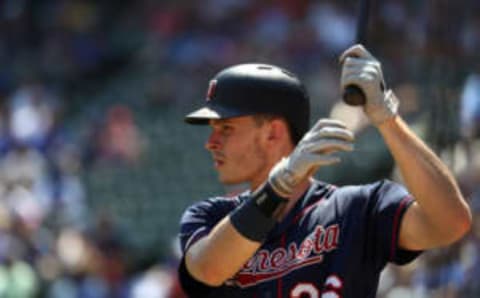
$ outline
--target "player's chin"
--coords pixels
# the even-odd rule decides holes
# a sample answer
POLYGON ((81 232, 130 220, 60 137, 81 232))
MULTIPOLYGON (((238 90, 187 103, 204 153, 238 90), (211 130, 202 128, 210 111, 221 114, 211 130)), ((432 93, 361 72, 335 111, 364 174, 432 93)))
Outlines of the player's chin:
POLYGON ((219 180, 222 184, 227 185, 234 185, 242 182, 240 178, 239 180, 238 177, 237 177, 221 171, 218 172, 219 176, 219 180))

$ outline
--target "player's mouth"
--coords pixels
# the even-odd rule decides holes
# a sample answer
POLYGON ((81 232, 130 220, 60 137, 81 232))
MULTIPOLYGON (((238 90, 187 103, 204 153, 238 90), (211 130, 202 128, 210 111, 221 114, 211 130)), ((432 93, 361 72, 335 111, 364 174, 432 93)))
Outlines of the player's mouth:
POLYGON ((214 167, 217 169, 221 167, 224 163, 224 161, 218 159, 214 159, 214 167))
POLYGON ((225 164, 225 160, 224 158, 219 156, 218 154, 215 154, 213 155, 214 167, 217 169, 224 165, 225 164))

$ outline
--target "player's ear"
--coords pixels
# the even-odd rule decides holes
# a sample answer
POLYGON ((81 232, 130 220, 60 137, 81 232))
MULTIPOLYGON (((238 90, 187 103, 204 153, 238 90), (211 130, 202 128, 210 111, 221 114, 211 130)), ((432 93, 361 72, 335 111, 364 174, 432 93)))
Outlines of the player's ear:
POLYGON ((289 135, 288 134, 288 129, 287 125, 284 120, 279 118, 276 118, 271 120, 268 126, 269 127, 268 132, 267 139, 270 141, 275 142, 282 141, 286 139, 288 139, 289 135))

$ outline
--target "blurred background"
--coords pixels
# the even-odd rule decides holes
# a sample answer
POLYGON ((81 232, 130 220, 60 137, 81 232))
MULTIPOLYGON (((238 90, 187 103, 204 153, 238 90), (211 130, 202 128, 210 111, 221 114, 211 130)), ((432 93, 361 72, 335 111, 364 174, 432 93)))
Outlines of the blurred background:
MULTIPOLYGON (((189 126, 183 123, 183 116, 202 104, 209 79, 224 66, 246 62, 262 62, 280 65, 298 74, 311 94, 313 119, 330 116, 346 121, 357 134, 356 153, 347 155, 341 165, 321 170, 317 178, 337 184, 362 183, 385 177, 401 181, 389 154, 376 131, 367 125, 360 111, 340 103, 338 55, 353 43, 358 3, 353 0, 280 0, 276 1, 226 0, 185 1, 119 0, 90 1, 86 0, 0 0, 0 297, 100 298, 105 297, 182 298, 176 279, 176 267, 179 255, 176 235, 181 214, 186 207, 195 201, 232 190, 218 184, 208 153, 202 148, 209 128, 189 126)), ((477 0, 439 1, 386 0, 373 1, 367 47, 383 64, 386 81, 401 99, 401 114, 452 169, 475 213, 480 213, 480 4, 477 0)), ((381 278, 379 297, 480 297, 480 224, 475 217, 475 225, 470 234, 454 246, 425 253, 414 263, 404 267, 388 266, 381 278)))

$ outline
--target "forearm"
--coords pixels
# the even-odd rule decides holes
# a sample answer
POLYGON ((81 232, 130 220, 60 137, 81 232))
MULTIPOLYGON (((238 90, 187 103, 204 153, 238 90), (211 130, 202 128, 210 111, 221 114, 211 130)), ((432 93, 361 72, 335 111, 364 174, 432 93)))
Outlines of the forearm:
POLYGON ((187 268, 192 276, 198 280, 212 286, 216 286, 220 285, 229 278, 233 277, 235 273, 239 271, 260 246, 260 242, 250 240, 239 233, 231 223, 229 217, 226 217, 211 231, 209 235, 195 243, 188 251, 185 258, 187 268))
POLYGON ((362 45, 355 45, 344 52, 341 57, 342 66, 341 87, 345 88, 350 85, 359 86, 365 95, 366 101, 363 109, 373 125, 377 127, 382 135, 400 170, 407 188, 416 200, 405 212, 400 225, 399 244, 402 248, 413 249, 426 249, 449 244, 463 236, 471 225, 471 216, 469 208, 462 195, 453 176, 448 169, 434 153, 428 148, 424 142, 413 133, 407 125, 398 115, 399 102, 394 93, 386 87, 381 68, 381 63, 374 57, 362 45))
POLYGON ((288 200, 278 196, 273 190, 267 182, 251 194, 250 198, 230 213, 229 215, 222 219, 206 237, 200 240, 193 246, 189 250, 186 257, 186 266, 189 271, 196 279, 212 286, 220 285, 226 280, 234 276, 253 255, 266 238, 269 232, 277 222, 277 217, 278 211, 284 208, 288 200))
POLYGON ((419 205, 425 231, 425 246, 435 246, 449 243, 457 239, 467 231, 471 220, 471 215, 467 204, 464 199, 452 174, 446 166, 426 145, 420 138, 415 135, 400 117, 396 116, 382 124, 378 127, 400 170, 406 186, 419 205))

